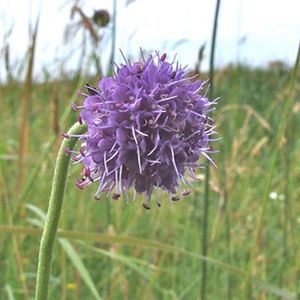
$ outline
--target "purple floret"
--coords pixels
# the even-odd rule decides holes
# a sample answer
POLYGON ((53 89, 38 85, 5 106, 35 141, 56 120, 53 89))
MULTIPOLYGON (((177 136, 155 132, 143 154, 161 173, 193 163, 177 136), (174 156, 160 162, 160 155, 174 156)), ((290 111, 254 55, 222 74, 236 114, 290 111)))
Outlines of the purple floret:
POLYGON ((212 119, 206 115, 214 102, 210 102, 206 96, 198 94, 204 89, 205 82, 186 76, 185 69, 177 64, 167 62, 165 53, 161 57, 157 52, 155 56, 151 56, 146 60, 132 64, 125 59, 126 64, 118 66, 114 77, 103 78, 99 83, 98 89, 86 84, 87 94, 83 94, 85 98, 80 115, 80 120, 87 125, 87 133, 80 138, 83 142, 79 152, 73 159, 84 164, 83 177, 77 181, 77 187, 82 188, 94 182, 99 182, 99 187, 94 197, 100 198, 101 192, 113 192, 112 199, 118 199, 122 193, 133 187, 136 192, 145 194, 144 208, 148 208, 151 194, 155 186, 169 192, 171 200, 176 201, 181 197, 189 194, 186 188, 186 173, 192 177, 199 166, 198 159, 203 156, 211 160, 207 153, 212 152, 209 144, 211 135, 215 133, 212 119), (184 186, 183 191, 179 186, 184 186))

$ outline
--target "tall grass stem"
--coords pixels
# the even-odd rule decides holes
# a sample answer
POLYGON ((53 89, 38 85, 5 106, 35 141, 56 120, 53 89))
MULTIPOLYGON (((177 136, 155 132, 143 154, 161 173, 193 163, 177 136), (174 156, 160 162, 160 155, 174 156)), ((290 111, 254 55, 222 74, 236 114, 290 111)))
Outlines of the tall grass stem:
MULTIPOLYGON (((205 169, 205 182, 204 205, 204 214, 202 230, 202 248, 201 253, 203 256, 207 256, 208 250, 208 227, 209 205, 209 195, 210 189, 209 185, 210 177, 210 167, 208 162, 205 169)), ((221 0, 217 0, 215 10, 214 20, 213 27, 211 43, 210 64, 210 70, 209 74, 211 86, 210 87, 210 97, 214 96, 213 95, 213 91, 214 69, 214 60, 216 44, 217 29, 218 23, 220 4, 221 0)), ((207 274, 207 264, 205 260, 202 263, 202 271, 201 288, 200 292, 202 300, 206 298, 207 274)))
POLYGON ((117 0, 113 0, 113 5, 112 22, 112 31, 111 38, 112 36, 111 49, 110 66, 110 71, 112 71, 113 66, 115 59, 116 38, 117 18, 117 0))
POLYGON ((261 207, 258 216, 253 245, 251 251, 249 263, 245 279, 244 286, 245 298, 249 297, 249 292, 251 292, 251 281, 252 271, 254 267, 256 255, 257 255, 259 241, 260 241, 263 228, 264 218, 269 197, 268 198, 272 181, 279 152, 279 148, 280 150, 284 144, 285 136, 286 123, 288 119, 288 115, 291 110, 293 99, 292 95, 294 91, 297 75, 299 70, 300 60, 300 43, 299 45, 297 55, 290 81, 289 81, 287 98, 283 105, 282 112, 279 119, 277 133, 275 141, 275 145, 271 160, 269 167, 268 174, 266 181, 261 207))
MULTIPOLYGON (((20 245, 20 239, 17 238, 16 234, 12 234, 12 236, 11 236, 14 255, 16 261, 16 265, 18 272, 20 284, 22 288, 23 296, 24 300, 30 299, 29 298, 29 291, 26 280, 24 269, 24 262, 23 258, 21 254, 20 245)), ((9 226, 13 226, 13 219, 12 215, 11 204, 8 199, 9 199, 5 186, 4 175, 3 176, 2 171, 0 168, 0 187, 2 191, 2 193, 0 193, 0 199, 3 195, 4 209, 5 207, 5 213, 7 217, 7 223, 9 226)), ((8 267, 7 263, 4 258, 5 257, 0 257, 0 261, 2 259, 7 268, 8 267)))
POLYGON ((28 51, 28 61, 25 78, 24 87, 21 99, 21 114, 22 118, 21 120, 20 135, 19 158, 18 174, 17 187, 17 192, 19 192, 22 187, 24 179, 25 169, 25 160, 28 150, 29 128, 28 123, 29 119, 30 103, 32 84, 32 77, 34 65, 34 59, 37 40, 37 36, 39 24, 39 18, 40 14, 39 14, 36 21, 35 26, 33 33, 31 37, 30 45, 28 51))
MULTIPOLYGON (((39 254, 39 258, 37 274, 36 291, 35 300, 44 300, 48 299, 49 282, 51 269, 52 253, 62 207, 65 187, 70 156, 65 154, 65 148, 73 149, 77 141, 77 138, 70 138, 68 139, 64 139, 62 143, 57 157, 49 203, 47 218, 42 235, 39 254)), ((86 129, 85 127, 76 122, 71 128, 68 133, 70 135, 74 135, 82 134, 86 129)))

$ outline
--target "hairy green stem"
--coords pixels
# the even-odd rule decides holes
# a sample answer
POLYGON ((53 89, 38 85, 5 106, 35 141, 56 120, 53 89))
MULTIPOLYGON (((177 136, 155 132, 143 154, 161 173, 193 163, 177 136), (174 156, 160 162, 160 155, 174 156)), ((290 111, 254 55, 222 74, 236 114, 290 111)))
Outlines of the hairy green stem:
MULTIPOLYGON (((73 149, 78 139, 79 138, 71 138, 63 140, 57 157, 53 180, 51 193, 50 197, 46 223, 45 223, 40 245, 38 268, 37 272, 36 291, 35 300, 44 300, 48 299, 49 282, 50 276, 52 256, 53 248, 57 230, 62 207, 66 181, 70 156, 65 154, 65 148, 73 149)), ((86 130, 85 126, 75 123, 68 132, 69 135, 80 135, 86 130)))

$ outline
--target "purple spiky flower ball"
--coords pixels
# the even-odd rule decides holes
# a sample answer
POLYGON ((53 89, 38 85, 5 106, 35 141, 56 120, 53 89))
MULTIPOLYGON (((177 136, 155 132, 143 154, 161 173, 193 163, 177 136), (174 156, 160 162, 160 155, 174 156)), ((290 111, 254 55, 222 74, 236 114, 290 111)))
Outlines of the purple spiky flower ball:
POLYGON ((150 208, 150 198, 154 188, 159 188, 169 193, 171 200, 175 201, 189 194, 187 186, 189 179, 194 177, 196 169, 200 168, 199 160, 202 156, 214 162, 208 155, 211 151, 209 144, 215 131, 214 121, 207 115, 216 101, 209 101, 206 95, 206 82, 198 80, 193 77, 187 77, 186 69, 175 63, 175 59, 170 63, 166 61, 166 53, 160 56, 157 51, 156 54, 140 61, 132 64, 124 57, 125 63, 117 67, 115 76, 101 79, 97 88, 86 85, 87 93, 81 93, 85 98, 83 106, 73 106, 81 109, 79 120, 87 125, 87 133, 81 136, 82 144, 79 152, 73 156, 73 160, 80 162, 84 165, 83 177, 77 181, 77 187, 82 188, 94 182, 98 183, 98 189, 95 194, 97 200, 102 192, 112 193, 112 199, 117 199, 133 186, 136 193, 144 193, 145 199, 143 204, 146 209, 150 208))

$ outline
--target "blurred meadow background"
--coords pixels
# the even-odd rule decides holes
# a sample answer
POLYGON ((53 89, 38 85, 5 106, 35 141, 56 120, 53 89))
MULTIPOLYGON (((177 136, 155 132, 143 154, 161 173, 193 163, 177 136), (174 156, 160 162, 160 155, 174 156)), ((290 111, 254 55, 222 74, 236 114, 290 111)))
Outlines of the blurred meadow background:
POLYGON ((96 85, 101 76, 110 75, 112 62, 122 63, 119 48, 133 61, 139 58, 140 46, 146 54, 158 50, 172 58, 175 52, 180 63, 189 65, 190 73, 199 73, 201 79, 211 79, 210 99, 221 97, 213 114, 221 140, 212 145, 219 152, 213 155, 218 168, 210 167, 210 172, 200 171, 188 197, 174 204, 158 192, 153 197, 162 198, 162 208, 157 208, 152 202, 152 210, 142 208, 142 196, 126 204, 108 199, 94 200, 95 184, 81 191, 75 187, 75 181, 80 175, 80 165, 71 165, 57 241, 55 246, 51 284, 50 299, 284 299, 300 299, 300 141, 298 131, 300 127, 299 22, 297 1, 287 1, 283 4, 267 1, 226 0, 222 1, 164 1, 130 0, 97 1, 1 1, 0 8, 0 116, 2 126, 0 144, 0 299, 33 299, 40 237, 45 218, 56 156, 61 140, 60 133, 66 131, 78 119, 78 113, 71 110, 71 103, 80 103, 76 92, 87 82, 96 85), (211 51, 214 22, 218 20, 214 52, 211 51), (217 2, 220 10, 216 19, 217 2))

